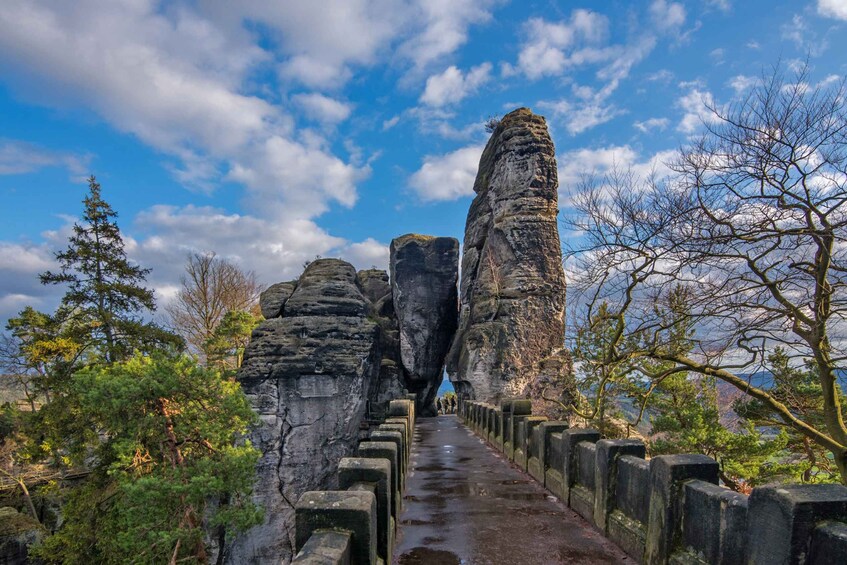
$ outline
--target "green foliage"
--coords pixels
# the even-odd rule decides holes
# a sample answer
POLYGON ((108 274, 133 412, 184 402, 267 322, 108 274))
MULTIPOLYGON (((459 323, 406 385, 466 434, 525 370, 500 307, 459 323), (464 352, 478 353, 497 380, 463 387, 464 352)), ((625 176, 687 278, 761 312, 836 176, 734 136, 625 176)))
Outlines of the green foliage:
POLYGON ((638 396, 640 386, 633 378, 633 367, 630 363, 612 361, 618 330, 618 320, 612 316, 607 303, 602 303, 588 325, 577 329, 576 344, 573 354, 576 365, 576 385, 579 391, 579 401, 571 408, 588 426, 598 429, 604 437, 628 437, 629 432, 618 403, 619 398, 638 396))
POLYGON ((711 456, 720 463, 722 482, 736 490, 743 490, 777 476, 785 476, 786 466, 783 462, 788 439, 784 433, 770 439, 764 438, 759 428, 751 421, 730 422, 731 410, 729 403, 720 399, 715 377, 702 375, 695 377, 676 368, 675 364, 661 360, 662 356, 686 355, 691 351, 694 333, 689 313, 691 294, 684 286, 675 286, 652 306, 659 328, 651 332, 623 331, 625 320, 605 303, 600 304, 590 325, 579 330, 575 358, 580 362, 577 381, 585 404, 592 408, 580 413, 590 426, 597 427, 605 437, 628 437, 647 415, 651 426, 647 442, 651 454, 696 453, 711 456), (633 403, 636 408, 627 415, 621 408, 624 402, 633 403), (647 350, 655 351, 657 355, 649 357, 629 353, 647 350))
POLYGON ((650 409, 655 415, 651 420, 653 434, 649 442, 650 454, 700 453, 711 457, 719 462, 722 482, 735 490, 742 491, 784 474, 784 467, 777 462, 787 444, 785 434, 766 440, 752 422, 743 420, 734 426, 725 421, 729 407, 720 405, 715 377, 699 376, 695 377, 684 373, 676 373, 665 378, 656 387, 650 399, 650 409))
MULTIPOLYGON (((789 474, 791 480, 806 482, 841 482, 841 475, 829 451, 785 423, 783 419, 760 400, 741 398, 734 403, 736 412, 762 428, 777 430, 786 437, 787 450, 785 472, 789 474)), ((770 394, 789 409, 794 416, 818 429, 825 428, 824 398, 820 379, 814 363, 807 359, 804 365, 795 366, 783 348, 777 347, 768 358, 768 369, 773 378, 773 385, 769 390, 770 394)))
POLYGON ((69 452, 73 464, 85 462, 94 473, 84 487, 71 492, 64 510, 64 525, 37 550, 37 555, 49 563, 167 563, 175 554, 180 561, 199 562, 205 561, 204 527, 222 525, 231 530, 246 528, 258 522, 260 514, 249 498, 258 452, 248 444, 236 445, 236 441, 256 419, 237 383, 222 377, 217 371, 201 368, 190 358, 156 354, 150 357, 138 355, 123 363, 85 368, 72 376, 68 397, 80 422, 76 430, 79 448, 69 452), (218 500, 228 500, 223 506, 209 504, 218 500))
POLYGON ((230 310, 223 317, 215 329, 212 336, 206 343, 206 349, 209 365, 225 370, 234 371, 242 364, 244 351, 249 343, 252 331, 263 318, 259 315, 255 315, 250 312, 241 310, 230 310))
MULTIPOLYGON (((35 551, 47 563, 120 563, 207 562, 205 540, 212 527, 230 531, 246 528, 260 521, 260 511, 249 500, 258 453, 249 444, 237 443, 256 418, 237 383, 214 370, 198 367, 194 360, 176 354, 183 340, 143 319, 155 306, 152 292, 143 286, 148 271, 128 262, 112 208, 100 197, 100 188, 92 176, 82 222, 76 225, 67 250, 56 255, 62 270, 41 275, 43 284, 65 284, 69 288, 56 312, 48 315, 28 307, 9 322, 10 339, 3 342, 2 361, 19 376, 31 377, 39 397, 30 410, 0 417, 0 428, 12 427, 1 454, 3 468, 11 468, 29 502, 26 473, 45 461, 58 474, 71 467, 90 471, 80 485, 65 491, 53 485, 51 493, 62 496, 62 526, 35 551)), ((235 337, 240 327, 234 319, 230 326, 235 337)))
POLYGON ((56 273, 49 271, 40 276, 42 284, 55 284, 68 285, 57 317, 65 323, 69 337, 81 348, 94 347, 107 362, 127 359, 135 349, 148 350, 165 345, 181 348, 182 340, 154 324, 143 321, 142 313, 156 309, 153 292, 143 286, 148 270, 131 263, 126 256, 124 245, 118 226, 113 220, 118 214, 102 199, 100 186, 92 175, 89 179, 89 193, 84 202, 85 207, 81 222, 74 225, 67 250, 55 254, 61 269, 56 273))

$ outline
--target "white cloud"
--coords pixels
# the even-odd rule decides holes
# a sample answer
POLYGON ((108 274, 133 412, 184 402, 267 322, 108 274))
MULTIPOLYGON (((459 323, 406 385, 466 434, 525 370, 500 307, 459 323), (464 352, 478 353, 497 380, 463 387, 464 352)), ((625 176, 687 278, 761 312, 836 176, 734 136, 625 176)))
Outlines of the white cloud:
POLYGON ((245 185, 250 189, 246 201, 252 210, 264 217, 276 216, 282 218, 309 218, 326 211, 331 200, 351 208, 357 198, 355 184, 369 173, 369 167, 358 168, 344 162, 328 153, 314 140, 293 141, 281 136, 273 136, 253 147, 250 155, 245 156, 232 166, 227 175, 228 179, 245 185))
POLYGON ((663 69, 647 75, 644 79, 650 82, 658 82, 667 84, 674 78, 674 74, 669 70, 663 69))
POLYGON ((396 126, 399 122, 401 118, 400 115, 396 115, 391 118, 383 121, 382 126, 382 130, 385 131, 389 130, 396 126))
POLYGON ((19 140, 0 139, 0 175, 9 175, 29 173, 46 167, 62 167, 66 169, 73 180, 80 180, 85 177, 89 170, 91 155, 78 155, 70 152, 54 151, 35 144, 19 140))
POLYGON ((293 96, 292 99, 296 104, 302 108, 306 115, 313 119, 324 123, 331 124, 337 123, 346 120, 350 115, 352 111, 352 105, 337 100, 319 93, 302 93, 293 96))
POLYGON ((568 132, 572 135, 576 135, 596 126, 607 122, 624 112, 612 105, 604 104, 604 98, 590 98, 592 99, 573 102, 567 100, 549 101, 540 101, 537 106, 550 112, 554 120, 563 122, 568 132))
MULTIPOLYGON (((160 11, 158 1, 140 0, 104 4, 91 0, 51 4, 9 0, 0 13, 0 56, 19 73, 28 75, 39 93, 55 92, 55 98, 43 99, 52 105, 77 104, 97 112, 119 130, 128 132, 177 161, 171 168, 179 181, 209 191, 224 178, 243 183, 247 190, 244 201, 261 217, 287 221, 307 220, 326 210, 332 201, 349 207, 357 200, 356 183, 369 174, 369 168, 347 163, 333 154, 329 142, 314 132, 295 129, 293 117, 284 109, 254 95, 247 94, 251 72, 270 61, 271 55, 257 46, 241 26, 241 19, 227 20, 217 13, 207 18, 187 7, 160 11)), ((348 116, 351 108, 319 93, 293 98, 316 119, 332 122, 348 116)), ((355 59, 371 52, 371 40, 357 39, 354 48, 335 37, 322 39, 330 50, 336 41, 343 43, 355 59)), ((310 39, 309 46, 320 50, 319 40, 310 39)), ((295 21, 299 7, 289 7, 295 21)), ((335 21, 337 14, 327 15, 327 22, 335 21)), ((303 31, 297 37, 313 34, 303 31)))
POLYGON ((640 155, 629 145, 622 146, 611 146, 594 149, 583 148, 567 152, 558 157, 559 166, 558 173, 560 185, 560 190, 571 191, 576 189, 581 178, 586 175, 604 175, 616 169, 620 171, 632 171, 637 177, 646 178, 654 174, 660 177, 670 175, 670 170, 665 163, 672 159, 676 153, 672 150, 662 151, 642 160, 640 155))
POLYGON ((649 11, 654 24, 657 28, 666 31, 679 29, 685 23, 686 13, 682 4, 675 2, 669 2, 666 0, 654 0, 650 6, 649 11))
POLYGON ((385 270, 388 270, 390 251, 388 245, 379 242, 372 238, 368 238, 361 242, 351 244, 343 248, 339 252, 339 256, 354 265, 358 269, 363 269, 374 267, 385 270))
POLYGON ((791 41, 795 44, 797 48, 808 53, 812 56, 820 56, 828 47, 828 43, 825 38, 819 39, 815 30, 811 29, 804 17, 799 14, 795 14, 790 21, 781 26, 781 34, 783 39, 791 41))
POLYGON ((484 146, 478 145, 471 145, 443 155, 425 157, 422 167, 410 176, 409 185, 423 202, 451 200, 474 194, 473 187, 480 159, 484 146))
POLYGON ((715 106, 715 100, 710 92, 702 90, 695 86, 677 100, 676 106, 682 109, 684 113, 683 117, 677 127, 678 131, 688 134, 694 133, 703 123, 714 123, 717 118, 708 108, 715 106))
POLYGON ((644 133, 647 133, 653 130, 664 131, 669 124, 669 119, 665 118, 651 118, 643 121, 634 122, 633 126, 640 131, 644 133))
POLYGON ((524 31, 527 38, 521 48, 517 64, 518 69, 530 79, 559 75, 568 69, 581 64, 609 61, 615 55, 601 46, 607 41, 609 22, 604 15, 578 8, 571 13, 570 19, 557 22, 549 22, 541 18, 532 18, 524 26, 524 31))
POLYGON ((26 306, 30 305, 38 309, 53 310, 63 290, 53 286, 44 286, 39 284, 38 275, 48 270, 57 268, 52 250, 48 244, 0 242, 0 321, 0 329, 5 325, 5 320, 15 315, 26 306))
POLYGON ((317 256, 341 256, 363 269, 373 264, 384 265, 380 258, 383 254, 387 257, 387 248, 370 238, 360 242, 351 242, 331 235, 311 221, 297 220, 282 223, 250 216, 229 213, 215 208, 191 206, 183 207, 155 206, 138 214, 134 224, 138 239, 133 239, 130 256, 146 267, 152 268, 151 281, 160 296, 167 296, 167 290, 181 275, 187 255, 193 252, 213 251, 246 269, 254 270, 262 281, 269 284, 294 278, 301 272, 303 263, 317 256))
POLYGON ((706 4, 710 7, 714 7, 724 12, 727 12, 732 8, 730 0, 706 0, 706 4))
POLYGON ((738 94, 739 94, 753 87, 757 82, 756 77, 744 75, 735 75, 728 83, 731 88, 738 94))
POLYGON ((498 0, 415 0, 407 14, 412 24, 418 26, 418 31, 400 45, 398 53, 413 63, 413 74, 423 71, 431 64, 440 60, 454 52, 468 40, 468 30, 471 25, 488 22, 491 18, 490 8, 496 4, 498 0))
POLYGON ((245 20, 260 24, 277 40, 283 59, 279 68, 282 76, 313 88, 331 88, 343 85, 352 75, 352 68, 359 65, 370 65, 375 63, 381 50, 386 47, 404 25, 403 2, 391 0, 324 0, 317 2, 266 2, 262 0, 243 0, 238 2, 201 3, 201 8, 207 16, 220 26, 238 30, 245 20))
POLYGON ((486 62, 470 69, 466 74, 455 66, 450 66, 441 73, 431 76, 427 79, 425 89, 420 98, 420 102, 430 106, 438 107, 459 102, 467 96, 475 92, 478 88, 489 80, 492 67, 490 63, 486 62))
POLYGON ((818 0, 817 5, 818 14, 825 16, 847 21, 847 4, 842 0, 818 0))

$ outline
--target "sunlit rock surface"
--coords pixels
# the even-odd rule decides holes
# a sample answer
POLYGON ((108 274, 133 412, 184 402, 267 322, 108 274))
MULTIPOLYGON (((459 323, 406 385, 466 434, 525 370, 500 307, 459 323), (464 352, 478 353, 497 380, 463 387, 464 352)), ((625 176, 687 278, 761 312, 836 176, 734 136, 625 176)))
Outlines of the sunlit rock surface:
POLYGON ((493 403, 503 397, 521 395, 532 380, 540 362, 562 347, 564 334, 565 284, 557 222, 557 169, 554 148, 544 118, 523 107, 505 116, 495 129, 482 155, 474 187, 476 195, 468 214, 463 248, 459 327, 447 359, 447 370, 459 395, 493 403))

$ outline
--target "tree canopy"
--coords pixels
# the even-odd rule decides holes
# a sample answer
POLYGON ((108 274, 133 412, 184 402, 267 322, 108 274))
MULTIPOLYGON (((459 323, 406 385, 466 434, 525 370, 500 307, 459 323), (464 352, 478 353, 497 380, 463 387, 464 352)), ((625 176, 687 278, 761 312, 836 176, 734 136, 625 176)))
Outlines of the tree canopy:
POLYGON ((667 365, 667 370, 720 379, 756 400, 759 412, 826 450, 843 480, 847 475, 847 439, 839 374, 844 369, 847 255, 847 95, 844 82, 810 84, 807 68, 788 78, 780 68, 762 78, 745 98, 727 106, 710 106, 704 134, 684 147, 669 165, 673 172, 669 177, 638 179, 631 171, 615 171, 603 178, 586 178, 574 201, 576 212, 570 224, 585 235, 573 253, 576 275, 570 287, 584 325, 601 316, 612 328, 606 362, 616 363, 646 360, 667 365), (781 369, 772 365, 778 347, 792 367, 810 366, 820 393, 820 418, 812 418, 790 402, 766 377, 781 369), (680 285, 690 294, 687 322, 693 331, 689 350, 668 348, 668 321, 651 308, 680 285))

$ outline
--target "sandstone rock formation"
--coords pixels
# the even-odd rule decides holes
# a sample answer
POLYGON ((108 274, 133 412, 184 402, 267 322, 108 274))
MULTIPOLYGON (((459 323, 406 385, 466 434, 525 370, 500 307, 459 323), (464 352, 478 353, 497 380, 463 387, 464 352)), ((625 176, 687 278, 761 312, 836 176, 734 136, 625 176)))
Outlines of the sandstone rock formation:
POLYGON ((229 563, 277 563, 291 557, 294 537, 293 506, 304 491, 334 488, 335 470, 340 459, 353 453, 363 418, 370 387, 379 375, 381 357, 378 324, 369 318, 371 304, 361 292, 354 267, 336 259, 319 259, 307 267, 284 304, 283 316, 268 319, 255 329, 237 377, 260 418, 260 424, 249 439, 262 453, 258 466, 254 497, 265 509, 265 522, 236 538, 225 553, 229 563))
POLYGON ((390 248, 390 264, 393 304, 399 329, 400 354, 406 385, 409 390, 417 394, 417 409, 421 415, 435 415, 434 400, 442 380, 445 357, 456 329, 458 312, 457 301, 457 291, 459 244, 455 238, 425 236, 414 234, 409 234, 392 240, 390 248))
POLYGON ((370 269, 357 272, 359 284, 365 296, 371 303, 369 317, 377 322, 380 328, 380 349, 382 355, 378 380, 371 388, 369 399, 373 415, 384 414, 391 400, 405 397, 408 392, 401 368, 400 337, 397 319, 395 313, 391 287, 388 274, 384 271, 376 269, 370 269))
POLYGON ((269 319, 282 316, 284 305, 295 289, 297 281, 290 281, 273 284, 260 294, 260 308, 262 315, 265 319, 269 319))
POLYGON ((494 403, 503 397, 522 394, 544 358, 562 348, 564 336, 565 284, 557 222, 557 169, 553 144, 543 118, 522 107, 505 116, 495 129, 482 155, 474 187, 476 195, 468 214, 463 248, 459 327, 447 359, 447 370, 460 396, 494 403))

